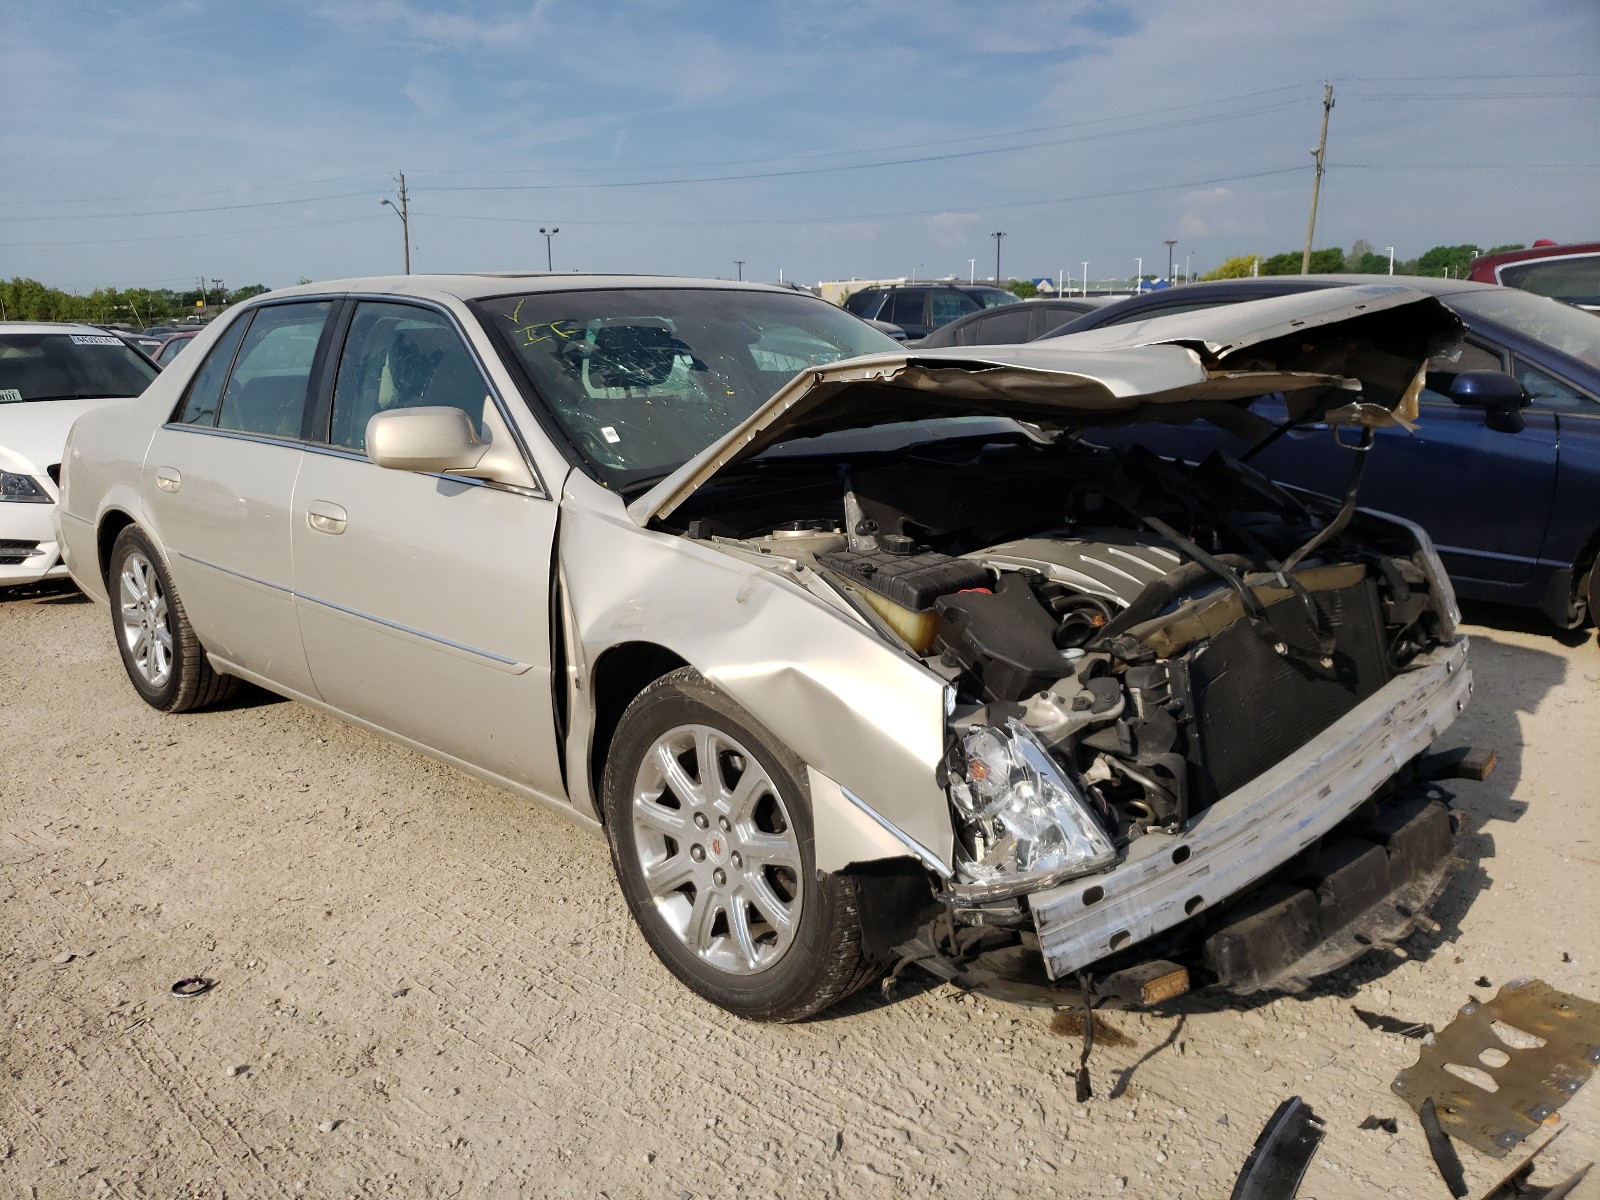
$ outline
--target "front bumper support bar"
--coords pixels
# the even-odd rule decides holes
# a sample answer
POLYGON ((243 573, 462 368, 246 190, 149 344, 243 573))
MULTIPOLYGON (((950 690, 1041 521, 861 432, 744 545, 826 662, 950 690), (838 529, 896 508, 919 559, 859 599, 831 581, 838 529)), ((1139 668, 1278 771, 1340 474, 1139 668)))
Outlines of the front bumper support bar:
POLYGON ((1464 707, 1472 688, 1465 635, 1414 660, 1412 666, 1282 762, 1211 805, 1181 834, 1148 833, 1132 842, 1125 860, 1109 871, 1034 894, 1029 901, 1047 971, 1053 979, 1069 975, 1102 958, 1135 945, 1241 893, 1330 832, 1414 758, 1426 750, 1464 707))

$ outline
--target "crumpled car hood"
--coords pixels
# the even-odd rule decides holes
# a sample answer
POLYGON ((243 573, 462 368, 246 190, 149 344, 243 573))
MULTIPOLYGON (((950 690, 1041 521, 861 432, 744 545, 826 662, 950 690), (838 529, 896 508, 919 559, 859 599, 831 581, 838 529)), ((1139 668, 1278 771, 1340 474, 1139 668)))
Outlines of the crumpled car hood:
POLYGON ((1234 414, 1260 395, 1284 392, 1294 417, 1342 424, 1410 423, 1427 359, 1460 337, 1462 323, 1437 299, 1404 287, 1378 285, 1324 290, 1240 303, 1014 346, 943 348, 859 357, 802 372, 739 425, 630 504, 629 515, 640 525, 669 515, 719 472, 785 441, 897 422, 961 416, 1001 416, 1057 430, 1150 419, 1181 421, 1234 414))

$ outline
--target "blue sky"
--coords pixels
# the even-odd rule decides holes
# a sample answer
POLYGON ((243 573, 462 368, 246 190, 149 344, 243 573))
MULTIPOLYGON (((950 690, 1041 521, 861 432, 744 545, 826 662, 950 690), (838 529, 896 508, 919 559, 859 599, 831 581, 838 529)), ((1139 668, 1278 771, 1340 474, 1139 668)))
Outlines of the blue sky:
POLYGON ((542 269, 550 226, 555 268, 797 280, 993 273, 996 229, 1005 276, 1077 274, 1086 259, 1092 280, 1165 269, 1166 238, 1198 274, 1234 254, 1298 249, 1304 238, 1324 79, 1336 88, 1315 244, 1348 248, 1360 238, 1409 258, 1436 244, 1592 239, 1600 235, 1600 11, 1594 0, 1346 0, 1319 4, 1274 0, 855 0, 726 0, 265 0, 249 5, 199 0, 34 5, 8 0, 0 17, 0 277, 29 276, 62 288, 181 286, 199 276, 270 285, 400 270, 400 221, 379 201, 407 174, 415 271, 542 269))

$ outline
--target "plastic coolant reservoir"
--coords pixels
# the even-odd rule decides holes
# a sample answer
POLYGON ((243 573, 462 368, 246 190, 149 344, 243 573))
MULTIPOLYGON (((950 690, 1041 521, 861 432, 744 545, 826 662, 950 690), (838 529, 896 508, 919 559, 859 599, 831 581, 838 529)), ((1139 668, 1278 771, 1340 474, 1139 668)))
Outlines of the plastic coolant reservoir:
POLYGON ((927 654, 932 650, 939 624, 939 615, 936 611, 914 612, 886 598, 864 590, 849 588, 851 592, 875 611, 905 643, 919 654, 927 654))

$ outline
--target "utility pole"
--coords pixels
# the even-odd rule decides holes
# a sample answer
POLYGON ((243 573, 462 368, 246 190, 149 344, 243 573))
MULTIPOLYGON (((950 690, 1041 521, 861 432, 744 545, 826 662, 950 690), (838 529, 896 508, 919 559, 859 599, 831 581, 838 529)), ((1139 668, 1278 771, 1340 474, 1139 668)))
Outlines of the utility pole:
POLYGON ((745 260, 735 260, 737 271, 737 280, 742 282, 742 269, 745 264, 745 260))
POLYGON ((1081 264, 1083 272, 1083 296, 1087 298, 1087 287, 1088 283, 1087 266, 1087 261, 1083 261, 1081 264))
POLYGON ((1173 281, 1174 248, 1176 239, 1164 239, 1164 244, 1168 247, 1169 259, 1167 277, 1168 284, 1171 285, 1173 281))
POLYGON ((995 231, 990 235, 995 239, 996 245, 995 285, 997 288, 1001 286, 1000 277, 1000 259, 1001 239, 1008 235, 1006 231, 995 231))
POLYGON ((1301 275, 1308 275, 1309 271, 1321 179, 1324 173, 1325 155, 1329 116, 1335 103, 1331 83, 1325 83, 1321 132, 1317 148, 1312 152, 1315 160, 1315 170, 1312 197, 1305 245, 1303 253, 1301 275))
POLYGON ((401 219, 404 247, 404 270, 407 275, 411 274, 409 231, 408 197, 404 172, 399 172, 396 177, 398 188, 399 205, 387 197, 383 198, 379 203, 391 207, 401 219))
POLYGON ((198 277, 199 288, 201 295, 201 307, 203 308, 207 306, 209 302, 209 298, 206 286, 206 279, 203 274, 198 277))
POLYGON ((219 295, 219 306, 226 306, 226 291, 223 279, 214 277, 211 281, 217 288, 219 295))
POLYGON ((975 258, 969 258, 969 285, 975 284, 975 258))
POLYGON ((539 232, 545 237, 547 244, 547 273, 553 272, 552 243, 553 236, 559 233, 559 227, 540 227, 539 232))

